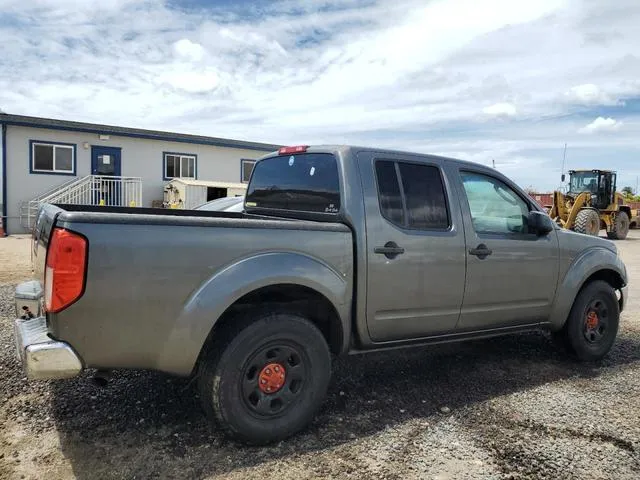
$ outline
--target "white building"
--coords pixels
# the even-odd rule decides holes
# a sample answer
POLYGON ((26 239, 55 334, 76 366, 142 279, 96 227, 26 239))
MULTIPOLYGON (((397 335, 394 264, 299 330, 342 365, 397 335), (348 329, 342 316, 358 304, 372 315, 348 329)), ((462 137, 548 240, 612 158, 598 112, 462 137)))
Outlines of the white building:
POLYGON ((256 158, 277 149, 276 145, 202 136, 6 114, 0 113, 2 160, 0 172, 1 182, 2 225, 6 234, 24 233, 28 231, 33 220, 34 210, 42 201, 65 203, 79 203, 150 207, 159 205, 163 199, 163 188, 172 178, 184 178, 233 183, 247 183, 256 158))

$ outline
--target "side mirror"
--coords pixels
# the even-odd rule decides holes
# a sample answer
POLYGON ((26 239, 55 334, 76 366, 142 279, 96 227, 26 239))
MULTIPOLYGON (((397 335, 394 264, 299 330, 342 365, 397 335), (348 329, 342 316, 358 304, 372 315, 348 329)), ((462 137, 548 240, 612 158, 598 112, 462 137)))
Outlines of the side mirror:
POLYGON ((531 211, 528 216, 528 228, 530 233, 534 233, 539 236, 543 236, 548 234, 554 230, 554 226, 553 221, 548 214, 538 211, 531 211))
POLYGON ((563 174, 561 176, 561 182, 565 182, 566 176, 567 175, 563 174))

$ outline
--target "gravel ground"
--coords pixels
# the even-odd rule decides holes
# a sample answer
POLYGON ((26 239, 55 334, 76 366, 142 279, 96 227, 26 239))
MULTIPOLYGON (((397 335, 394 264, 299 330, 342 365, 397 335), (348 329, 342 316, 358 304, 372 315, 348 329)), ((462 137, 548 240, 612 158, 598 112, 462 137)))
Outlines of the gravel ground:
MULTIPOLYGON (((628 240, 618 243, 631 274, 631 303, 624 314, 618 342, 606 360, 593 366, 573 362, 555 350, 544 334, 529 334, 460 344, 343 358, 336 363, 329 396, 318 418, 309 429, 292 439, 267 448, 249 448, 232 443, 206 425, 194 388, 188 381, 148 372, 118 372, 107 389, 96 388, 88 377, 56 382, 26 382, 15 359, 11 330, 13 285, 0 286, 0 478, 78 478, 83 479, 184 478, 279 479, 328 478, 541 479, 639 479, 640 475, 640 290, 636 280, 640 274, 640 232, 636 230, 628 240)), ((25 273, 17 272, 14 284, 25 273)))

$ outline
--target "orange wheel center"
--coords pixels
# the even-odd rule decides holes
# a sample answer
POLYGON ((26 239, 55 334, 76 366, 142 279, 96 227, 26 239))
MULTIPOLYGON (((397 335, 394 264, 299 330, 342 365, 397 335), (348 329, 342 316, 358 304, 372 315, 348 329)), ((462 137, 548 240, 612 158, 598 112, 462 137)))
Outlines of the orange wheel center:
POLYGON ((594 330, 598 326, 599 320, 597 313, 593 311, 592 311, 588 313, 585 324, 588 330, 594 330))
POLYGON ((260 372, 258 378, 258 383, 260 390, 264 393, 271 394, 280 390, 285 383, 286 371, 282 365, 278 363, 269 363, 260 372))

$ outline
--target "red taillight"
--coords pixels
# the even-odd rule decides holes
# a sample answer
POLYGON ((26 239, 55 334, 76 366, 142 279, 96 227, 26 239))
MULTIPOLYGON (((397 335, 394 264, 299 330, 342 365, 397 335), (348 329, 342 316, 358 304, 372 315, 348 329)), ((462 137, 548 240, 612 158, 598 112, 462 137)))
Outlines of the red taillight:
POLYGON ((279 155, 298 153, 302 153, 306 151, 309 147, 305 145, 298 145, 300 146, 295 146, 281 147, 278 151, 279 155))
POLYGON ((87 242, 84 237, 64 229, 56 228, 52 232, 47 253, 45 277, 45 309, 49 312, 56 313, 67 307, 78 299, 82 294, 84 286, 86 261, 87 257, 87 242))

